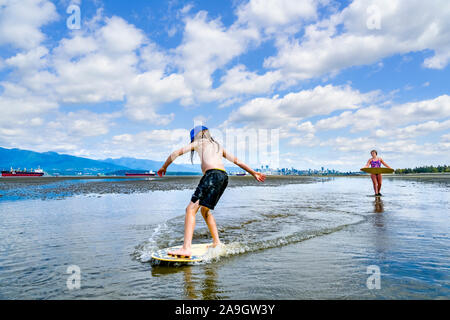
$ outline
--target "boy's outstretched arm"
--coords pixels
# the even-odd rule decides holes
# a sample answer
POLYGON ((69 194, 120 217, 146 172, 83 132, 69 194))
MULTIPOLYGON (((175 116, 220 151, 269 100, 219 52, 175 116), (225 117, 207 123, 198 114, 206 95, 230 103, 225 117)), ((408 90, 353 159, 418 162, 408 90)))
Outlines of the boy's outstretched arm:
POLYGON ((163 165, 158 171, 157 174, 161 177, 166 174, 166 171, 168 167, 177 157, 182 155, 190 151, 194 150, 194 143, 190 143, 190 144, 175 151, 171 153, 163 165))
POLYGON ((257 172, 252 169, 247 165, 236 157, 230 153, 228 153, 224 148, 223 150, 223 157, 230 161, 249 173, 257 180, 261 182, 264 182, 266 177, 264 174, 257 172))

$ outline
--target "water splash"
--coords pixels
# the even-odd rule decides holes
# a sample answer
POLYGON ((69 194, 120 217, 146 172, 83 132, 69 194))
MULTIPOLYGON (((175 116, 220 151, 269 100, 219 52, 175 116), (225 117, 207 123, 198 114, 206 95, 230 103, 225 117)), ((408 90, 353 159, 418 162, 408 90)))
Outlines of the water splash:
MULTIPOLYGON (((209 248, 206 254, 201 262, 196 262, 191 264, 205 264, 219 261, 220 259, 237 255, 249 253, 283 246, 308 240, 314 238, 330 234, 341 230, 351 225, 361 223, 365 219, 360 219, 351 223, 329 228, 324 228, 320 230, 296 232, 290 234, 272 238, 271 239, 267 238, 257 241, 251 241, 245 242, 239 241, 235 241, 220 245, 214 248, 213 247, 209 248)), ((162 248, 169 247, 171 245, 163 246, 158 246, 158 242, 154 240, 162 235, 163 230, 168 231, 169 227, 165 224, 156 227, 148 242, 138 247, 135 255, 136 259, 142 262, 150 262, 154 265, 158 265, 161 263, 151 258, 153 252, 162 248)))

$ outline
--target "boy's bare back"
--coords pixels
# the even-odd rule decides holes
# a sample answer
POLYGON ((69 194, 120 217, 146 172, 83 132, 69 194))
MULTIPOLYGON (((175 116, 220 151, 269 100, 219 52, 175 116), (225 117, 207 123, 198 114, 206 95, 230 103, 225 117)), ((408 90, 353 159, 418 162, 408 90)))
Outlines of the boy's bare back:
POLYGON ((211 169, 220 169, 225 171, 225 169, 222 158, 225 158, 232 163, 233 163, 249 173, 257 180, 264 183, 266 177, 263 173, 257 172, 241 161, 233 155, 225 150, 220 144, 205 138, 200 138, 202 139, 195 140, 188 145, 180 149, 175 151, 169 156, 164 164, 158 171, 158 175, 161 177, 165 174, 168 166, 178 157, 190 151, 196 151, 200 157, 201 163, 201 168, 203 173, 211 169))
POLYGON ((204 174, 207 170, 214 169, 218 169, 225 170, 224 165, 222 159, 224 155, 224 151, 223 147, 218 144, 207 139, 200 139, 192 143, 194 149, 198 154, 200 158, 201 162, 201 168, 204 174))

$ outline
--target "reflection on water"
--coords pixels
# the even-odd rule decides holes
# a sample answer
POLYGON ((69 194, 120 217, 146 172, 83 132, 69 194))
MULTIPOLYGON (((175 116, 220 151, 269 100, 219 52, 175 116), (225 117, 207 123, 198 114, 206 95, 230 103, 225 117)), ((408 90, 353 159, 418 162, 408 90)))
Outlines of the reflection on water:
POLYGON ((227 297, 220 288, 217 281, 218 277, 217 267, 211 264, 205 266, 200 270, 201 274, 198 274, 199 268, 193 265, 185 265, 173 268, 163 265, 153 266, 151 270, 151 274, 153 277, 157 277, 164 281, 167 276, 178 273, 182 274, 182 281, 178 284, 184 288, 182 299, 192 299, 196 300, 201 299, 208 300, 227 299, 227 297))
MULTIPOLYGON (((113 182, 114 188, 105 181, 87 186, 82 181, 63 183, 62 192, 71 195, 61 200, 57 196, 45 201, 31 199, 15 201, 13 194, 19 194, 18 189, 2 186, 8 201, 0 200, 0 298, 56 299, 60 298, 165 299, 219 299, 380 298, 448 298, 449 288, 449 183, 441 180, 436 183, 414 180, 384 179, 384 197, 367 197, 371 192, 371 179, 357 178, 307 179, 287 184, 271 182, 265 186, 246 185, 244 178, 227 190, 214 213, 222 239, 227 245, 227 256, 209 263, 176 267, 150 264, 150 255, 154 250, 180 244, 183 239, 184 210, 197 180, 170 180, 166 186, 164 180, 136 182, 113 182), (365 287, 367 265, 378 265, 382 271, 382 290, 372 292, 365 287), (69 291, 66 286, 68 265, 78 265, 81 270, 81 289, 69 291), (190 188, 171 190, 175 181, 190 188), (108 191, 95 193, 91 190, 103 190, 102 183, 108 191), (79 194, 79 189, 92 191, 79 194)), ((194 239, 196 243, 210 242, 210 235, 202 217, 198 215, 194 239)), ((43 186, 37 184, 38 192, 31 186, 23 187, 35 195, 41 195, 43 186)), ((54 194, 58 189, 56 184, 44 186, 54 194)))
POLYGON ((382 199, 379 197, 375 197, 374 206, 374 212, 377 213, 382 213, 384 212, 384 208, 382 199))

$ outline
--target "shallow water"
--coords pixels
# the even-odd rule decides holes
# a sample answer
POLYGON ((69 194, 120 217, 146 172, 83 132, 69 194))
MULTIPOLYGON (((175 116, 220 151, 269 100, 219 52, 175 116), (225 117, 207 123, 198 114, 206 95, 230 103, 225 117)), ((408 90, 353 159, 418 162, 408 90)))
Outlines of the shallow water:
MULTIPOLYGON (((214 212, 222 239, 227 245, 228 256, 199 265, 173 267, 153 265, 150 258, 151 251, 181 243, 183 236, 184 210, 200 177, 182 178, 178 177, 159 180, 73 180, 0 182, 0 299, 70 299, 74 298, 153 299, 272 299, 391 299, 429 298, 447 300, 450 296, 450 237, 449 233, 450 179, 384 179, 383 198, 373 198, 370 179, 361 177, 268 179, 267 183, 257 185, 247 177, 231 177, 230 184, 214 212), (66 283, 69 276, 66 272, 69 265, 77 265, 81 270, 81 289, 68 290, 66 283), (369 290, 366 285, 368 265, 380 268, 380 289, 369 290)), ((210 242, 210 236, 199 213, 193 242, 210 242)))

